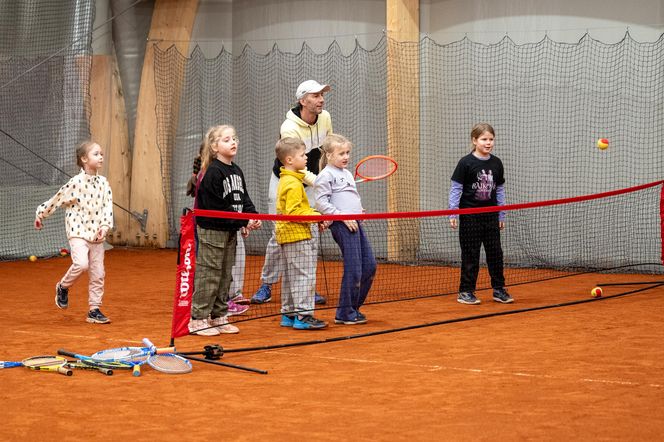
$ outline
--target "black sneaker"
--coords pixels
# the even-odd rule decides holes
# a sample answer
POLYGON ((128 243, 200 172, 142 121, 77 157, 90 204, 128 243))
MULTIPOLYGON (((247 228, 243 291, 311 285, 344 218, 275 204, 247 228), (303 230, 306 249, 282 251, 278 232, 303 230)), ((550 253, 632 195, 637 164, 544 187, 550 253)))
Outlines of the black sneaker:
POLYGON ((367 321, 366 317, 362 317, 358 315, 354 318, 349 320, 346 320, 335 318, 334 322, 337 324, 352 325, 363 324, 367 322, 367 321))
POLYGON ((457 300, 459 303, 472 305, 479 304, 482 302, 477 298, 476 297, 473 292, 460 292, 458 295, 457 300))
POLYGON ((68 309, 68 289, 61 286, 60 283, 56 283, 56 288, 55 303, 58 308, 63 309, 68 309))
POLYGON ((112 322, 110 320, 110 319, 105 316, 99 309, 100 308, 96 308, 94 309, 89 311, 87 317, 87 322, 92 323, 104 324, 112 322))
POLYGON ((514 302, 514 299, 510 296, 505 288, 501 288, 499 289, 494 289, 493 292, 493 299, 496 303, 497 302, 505 304, 514 302))
POLYGON ((326 298, 317 292, 315 294, 315 304, 318 305, 325 305, 327 302, 326 298))

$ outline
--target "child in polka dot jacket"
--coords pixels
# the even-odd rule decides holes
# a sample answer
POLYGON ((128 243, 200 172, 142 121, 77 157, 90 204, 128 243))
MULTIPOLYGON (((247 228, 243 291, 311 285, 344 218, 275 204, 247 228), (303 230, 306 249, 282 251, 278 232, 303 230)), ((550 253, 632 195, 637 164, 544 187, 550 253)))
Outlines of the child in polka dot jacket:
POLYGON ((55 302, 57 307, 65 310, 68 306, 68 290, 86 269, 89 274, 89 286, 87 322, 103 324, 111 322, 100 310, 104 289, 104 248, 103 243, 109 230, 113 227, 113 205, 111 188, 106 178, 97 174, 103 165, 103 152, 101 147, 93 141, 84 141, 76 150, 77 163, 81 168, 80 173, 72 178, 50 199, 37 207, 34 225, 38 231, 42 228, 44 219, 53 213, 58 207, 66 206, 65 226, 69 242, 72 264, 62 279, 55 286, 55 302))

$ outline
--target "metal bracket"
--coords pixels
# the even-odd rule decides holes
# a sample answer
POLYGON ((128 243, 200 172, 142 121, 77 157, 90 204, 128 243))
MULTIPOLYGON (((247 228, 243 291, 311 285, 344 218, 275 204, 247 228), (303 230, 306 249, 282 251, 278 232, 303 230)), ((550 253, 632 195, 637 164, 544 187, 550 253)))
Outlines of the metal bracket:
POLYGON ((144 209, 142 215, 138 212, 134 211, 131 212, 132 217, 133 217, 140 223, 141 227, 141 231, 145 234, 146 230, 148 215, 148 210, 144 209))

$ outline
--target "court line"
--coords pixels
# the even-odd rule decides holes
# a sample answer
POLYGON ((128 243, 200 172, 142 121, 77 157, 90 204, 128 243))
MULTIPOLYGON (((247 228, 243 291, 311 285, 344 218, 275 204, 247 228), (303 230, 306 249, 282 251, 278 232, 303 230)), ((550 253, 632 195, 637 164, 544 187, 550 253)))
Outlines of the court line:
MULTIPOLYGON (((570 381, 570 379, 562 377, 543 374, 516 372, 510 372, 472 368, 456 367, 435 365, 413 364, 400 362, 338 357, 322 356, 307 354, 306 357, 330 360, 344 362, 353 362, 371 364, 378 364, 420 368, 424 368, 430 371, 440 371, 445 370, 467 372, 479 374, 498 375, 504 375, 518 377, 526 377, 540 379, 550 379, 555 380, 570 381)), ((654 388, 664 388, 664 384, 648 383, 643 383, 628 381, 585 378, 580 378, 575 382, 598 383, 631 386, 637 387, 644 386, 654 388)), ((270 353, 277 353, 292 356, 304 357, 304 354, 284 351, 270 351, 270 353)))

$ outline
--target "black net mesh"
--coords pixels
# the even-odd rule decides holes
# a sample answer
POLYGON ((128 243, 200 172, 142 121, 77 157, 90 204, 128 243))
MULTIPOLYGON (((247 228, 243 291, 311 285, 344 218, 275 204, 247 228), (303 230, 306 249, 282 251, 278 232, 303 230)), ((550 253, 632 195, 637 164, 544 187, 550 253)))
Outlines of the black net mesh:
POLYGON ((67 245, 64 226, 64 211, 59 212, 47 221, 49 227, 38 233, 32 228, 36 207, 52 196, 77 170, 74 147, 89 135, 89 75, 91 64, 91 40, 94 9, 94 2, 70 2, 65 5, 53 0, 34 1, 4 2, 0 6, 0 106, 4 110, 0 114, 0 209, 4 214, 1 229, 0 259, 13 259, 30 256, 51 256, 67 245))

